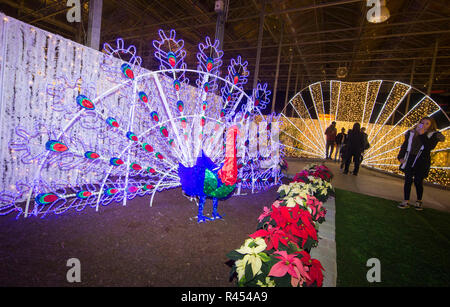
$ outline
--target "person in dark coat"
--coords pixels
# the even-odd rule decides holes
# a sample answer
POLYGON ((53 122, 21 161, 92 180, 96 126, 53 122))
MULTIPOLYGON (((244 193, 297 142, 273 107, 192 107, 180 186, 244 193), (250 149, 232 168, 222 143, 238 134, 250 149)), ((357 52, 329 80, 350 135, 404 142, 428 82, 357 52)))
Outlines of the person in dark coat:
POLYGON ((336 126, 336 122, 334 120, 331 125, 326 129, 324 134, 326 135, 326 159, 328 159, 332 160, 332 156, 335 144, 335 140, 337 132, 336 126))
POLYGON ((358 174, 361 157, 361 155, 364 149, 365 144, 365 140, 364 135, 360 132, 360 123, 355 123, 352 129, 350 133, 349 131, 347 143, 345 150, 345 160, 346 158, 345 165, 344 174, 348 174, 349 168, 352 158, 354 163, 354 169, 352 174, 356 176, 358 174))
POLYGON ((351 134, 352 129, 349 129, 347 134, 344 139, 341 149, 341 154, 340 152, 341 160, 340 169, 341 169, 343 173, 343 170, 346 160, 346 156, 348 141, 348 135, 351 134))
POLYGON ((363 127, 361 129, 361 133, 363 134, 364 138, 364 148, 361 154, 361 156, 360 163, 363 159, 365 149, 366 150, 370 148, 370 145, 368 140, 368 136, 366 132, 365 133, 366 129, 367 128, 363 127))
POLYGON ((336 146, 335 159, 333 160, 337 161, 340 160, 342 148, 346 140, 347 136, 345 133, 345 128, 342 128, 340 133, 336 135, 336 146))
POLYGON ((412 185, 414 183, 416 189, 417 199, 415 206, 415 210, 423 210, 422 204, 423 188, 423 180, 428 176, 431 164, 431 151, 436 147, 438 142, 445 140, 445 136, 437 130, 437 126, 435 120, 429 117, 425 117, 412 129, 406 132, 404 141, 397 157, 401 164, 399 169, 405 173, 404 192, 404 201, 397 207, 404 209, 409 207, 410 194, 412 185))
POLYGON ((364 127, 361 128, 361 133, 362 133, 364 137, 364 141, 365 145, 364 146, 364 150, 366 150, 370 148, 370 145, 368 140, 368 136, 366 132, 366 128, 364 127))

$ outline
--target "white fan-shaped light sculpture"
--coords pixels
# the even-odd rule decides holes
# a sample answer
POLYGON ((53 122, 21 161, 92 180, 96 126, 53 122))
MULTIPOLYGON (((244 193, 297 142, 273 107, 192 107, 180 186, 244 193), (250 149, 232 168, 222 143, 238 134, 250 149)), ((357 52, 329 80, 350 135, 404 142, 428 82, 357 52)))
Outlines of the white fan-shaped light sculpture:
POLYGON ((314 158, 325 158, 325 138, 324 131, 332 122, 336 120, 338 132, 343 126, 347 130, 351 128, 355 122, 361 123, 361 127, 365 127, 371 147, 365 152, 362 164, 367 167, 400 174, 397 155, 404 138, 403 134, 418 122, 422 117, 431 116, 436 120, 440 131, 446 136, 445 142, 439 142, 437 146, 432 153, 432 164, 430 174, 426 181, 446 186, 450 185, 449 171, 450 137, 450 121, 448 116, 432 98, 407 84, 401 82, 381 80, 374 80, 363 82, 343 82, 335 80, 318 82, 310 85, 299 92, 292 98, 282 112, 283 124, 281 129, 280 140, 285 146, 286 156, 298 156, 314 158), (286 111, 290 111, 291 117, 286 116, 286 111))

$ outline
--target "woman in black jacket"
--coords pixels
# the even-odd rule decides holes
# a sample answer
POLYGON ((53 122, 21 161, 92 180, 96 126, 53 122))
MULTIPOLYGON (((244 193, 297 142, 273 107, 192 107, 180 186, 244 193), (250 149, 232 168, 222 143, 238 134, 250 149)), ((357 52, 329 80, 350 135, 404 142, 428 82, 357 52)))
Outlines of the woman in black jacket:
POLYGON ((353 176, 358 174, 361 157, 362 151, 363 153, 365 143, 365 139, 363 134, 360 130, 360 123, 355 123, 350 133, 350 130, 348 134, 347 143, 345 149, 345 165, 344 174, 348 174, 350 164, 353 156, 354 165, 353 176))
POLYGON ((405 138, 397 158, 401 164, 399 169, 405 173, 404 194, 404 201, 397 207, 404 209, 409 207, 409 201, 412 183, 414 183, 416 189, 417 199, 415 206, 415 210, 423 210, 422 206, 423 186, 423 180, 428 176, 431 164, 431 152, 436 146, 439 141, 444 141, 445 139, 444 135, 437 130, 436 122, 431 117, 425 117, 412 129, 405 133, 405 138))

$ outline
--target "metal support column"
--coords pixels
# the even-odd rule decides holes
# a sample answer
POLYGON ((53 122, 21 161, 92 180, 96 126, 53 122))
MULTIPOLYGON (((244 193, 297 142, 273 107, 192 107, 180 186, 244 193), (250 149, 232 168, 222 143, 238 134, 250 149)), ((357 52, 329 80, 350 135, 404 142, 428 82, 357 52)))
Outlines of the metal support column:
POLYGON ((280 30, 280 36, 278 50, 277 61, 275 78, 273 92, 272 106, 271 111, 272 113, 275 112, 275 107, 277 92, 278 79, 279 75, 279 71, 281 55, 282 45, 283 37, 284 27, 283 23, 281 23, 280 30))
POLYGON ((291 72, 292 68, 293 56, 292 51, 290 51, 290 60, 289 64, 288 73, 287 83, 285 96, 284 109, 285 111, 283 112, 287 113, 287 107, 289 95, 290 83, 291 72))
POLYGON ((94 49, 99 50, 100 44, 101 27, 102 17, 102 8, 103 0, 89 0, 89 21, 88 26, 87 45, 94 49))
POLYGON ((228 13, 229 0, 218 1, 216 0, 216 7, 215 11, 217 12, 217 19, 216 23, 215 40, 219 40, 219 45, 218 49, 223 51, 223 45, 225 26, 226 21, 228 13), (222 3, 222 7, 221 7, 217 5, 221 2, 222 3))
POLYGON ((439 45, 438 40, 436 40, 435 45, 433 57, 431 69, 430 75, 428 83, 427 95, 429 96, 431 93, 433 81, 434 80, 435 70, 436 60, 438 52, 439 45))
MULTIPOLYGON (((297 94, 298 88, 298 82, 300 71, 300 66, 301 65, 297 64, 296 76, 295 85, 294 95, 297 94)), ((291 111, 291 117, 294 117, 294 109, 292 106, 291 111)))
POLYGON ((255 70, 253 84, 253 88, 256 88, 258 81, 259 71, 259 67, 261 54, 262 42, 264 26, 264 14, 265 10, 266 0, 262 0, 260 14, 258 38, 257 47, 257 53, 256 57, 255 70))
MULTIPOLYGON (((413 86, 414 76, 415 69, 415 65, 416 63, 414 59, 413 61, 411 71, 410 79, 409 84, 411 86, 413 86)), ((410 98, 411 92, 410 90, 408 94, 407 101, 405 111, 405 115, 408 112, 410 103, 410 98)))

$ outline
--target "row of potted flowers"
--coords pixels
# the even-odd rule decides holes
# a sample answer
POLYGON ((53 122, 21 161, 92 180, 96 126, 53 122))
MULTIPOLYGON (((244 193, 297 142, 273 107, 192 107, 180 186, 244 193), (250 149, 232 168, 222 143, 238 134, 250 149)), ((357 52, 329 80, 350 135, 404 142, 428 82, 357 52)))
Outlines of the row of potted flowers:
POLYGON ((264 212, 259 216, 256 232, 252 233, 240 248, 227 253, 227 257, 234 261, 230 275, 237 280, 237 286, 264 287, 272 287, 322 286, 324 270, 320 262, 310 257, 310 250, 318 245, 318 234, 319 225, 325 221, 326 210, 322 204, 334 193, 330 182, 332 178, 332 174, 326 166, 313 164, 308 166, 301 172, 296 174, 293 181, 286 185, 281 185, 278 190, 279 197, 269 208, 264 206, 264 212))

